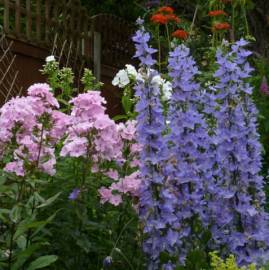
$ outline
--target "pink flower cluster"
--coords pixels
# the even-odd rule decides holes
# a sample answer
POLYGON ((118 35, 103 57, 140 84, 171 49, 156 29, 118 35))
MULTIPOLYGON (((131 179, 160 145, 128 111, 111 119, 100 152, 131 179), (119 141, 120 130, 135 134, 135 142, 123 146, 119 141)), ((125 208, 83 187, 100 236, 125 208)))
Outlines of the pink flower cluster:
POLYGON ((51 175, 55 174, 55 169, 54 167, 56 162, 54 152, 54 146, 62 137, 69 123, 68 116, 56 110, 60 106, 51 92, 48 84, 35 84, 28 88, 28 97, 18 97, 14 98, 5 104, 0 110, 0 156, 4 156, 11 152, 13 153, 13 160, 5 165, 5 171, 14 173, 19 176, 24 176, 28 169, 37 168, 42 171, 51 175))
MULTIPOLYGON (((139 192, 141 181, 140 176, 138 170, 130 174, 121 178, 119 177, 119 173, 115 170, 110 169, 110 170, 103 173, 112 179, 113 183, 108 187, 100 187, 99 192, 101 199, 101 203, 105 203, 108 202, 117 207, 122 202, 123 198, 123 194, 130 196, 135 198, 139 196, 139 192)), ((136 121, 130 120, 125 123, 121 123, 117 125, 117 129, 122 140, 124 145, 124 150, 127 154, 123 158, 122 167, 128 167, 133 171, 134 169, 138 169, 139 161, 138 157, 141 150, 140 145, 136 141, 136 121)))
POLYGON ((137 122, 134 120, 129 120, 125 123, 119 123, 117 128, 120 135, 124 143, 125 147, 127 147, 129 152, 128 159, 130 167, 134 168, 139 166, 139 154, 141 150, 141 146, 137 143, 137 133, 136 126, 137 122))
POLYGON ((68 136, 61 151, 61 156, 81 157, 79 156, 89 157, 97 164, 102 160, 118 160, 122 159, 122 150, 123 144, 118 132, 116 123, 112 120, 109 117, 105 112, 105 107, 102 105, 106 103, 99 91, 89 91, 89 92, 81 94, 71 100, 70 103, 74 104, 71 115, 71 124, 68 130, 68 136))
POLYGON ((109 202, 114 205, 119 205, 122 201, 122 195, 125 194, 132 197, 137 197, 141 180, 137 171, 139 163, 139 153, 141 148, 136 141, 136 121, 130 120, 125 123, 116 124, 105 112, 105 99, 101 96, 99 91, 90 91, 79 95, 70 101, 73 106, 70 116, 59 111, 59 104, 51 92, 48 84, 34 84, 28 90, 28 95, 25 97, 18 97, 14 98, 4 105, 0 110, 0 157, 3 158, 11 153, 12 157, 11 161, 5 165, 4 170, 15 174, 22 177, 33 169, 37 169, 50 175, 54 175, 56 162, 55 153, 55 146, 65 135, 65 139, 60 154, 61 156, 80 157, 90 158, 92 166, 92 172, 102 173, 112 180, 110 187, 101 187, 99 191, 102 203, 109 202), (113 169, 102 169, 103 162, 113 162, 113 169))
POLYGON ((125 194, 129 195, 133 197, 138 197, 139 195, 139 189, 141 182, 140 176, 138 171, 137 171, 121 179, 117 182, 114 182, 109 188, 101 187, 99 191, 101 198, 101 203, 109 202, 110 203, 116 206, 118 206, 121 202, 122 204, 122 195, 125 194))

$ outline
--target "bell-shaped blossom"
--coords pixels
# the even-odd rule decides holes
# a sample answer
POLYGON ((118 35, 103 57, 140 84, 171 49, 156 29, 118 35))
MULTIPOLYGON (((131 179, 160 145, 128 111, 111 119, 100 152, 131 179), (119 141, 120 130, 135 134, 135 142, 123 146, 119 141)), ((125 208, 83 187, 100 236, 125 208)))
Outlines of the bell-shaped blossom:
POLYGON ((169 74, 172 80, 173 91, 168 112, 168 121, 171 132, 167 135, 167 141, 170 146, 169 157, 170 165, 168 173, 171 187, 170 193, 163 194, 171 201, 170 207, 174 209, 173 218, 170 218, 170 241, 171 249, 170 253, 178 257, 178 263, 183 264, 187 254, 196 248, 194 244, 198 240, 197 233, 193 231, 194 226, 201 224, 207 227, 206 205, 204 193, 206 185, 212 181, 212 175, 209 171, 213 168, 210 162, 210 138, 207 131, 207 126, 203 114, 200 113, 199 109, 203 100, 201 93, 201 86, 195 81, 195 77, 199 72, 194 60, 190 55, 190 49, 181 44, 171 52, 168 61, 169 74))
POLYGON ((218 68, 214 75, 218 82, 215 86, 217 93, 218 106, 215 112, 215 116, 217 124, 216 135, 216 166, 215 171, 216 183, 211 193, 212 203, 210 208, 211 214, 211 231, 214 242, 213 246, 216 250, 221 247, 222 254, 234 253, 240 266, 268 258, 269 231, 268 222, 268 215, 264 210, 265 195, 263 189, 264 186, 263 179, 260 175, 262 150, 257 131, 257 120, 258 112, 250 96, 252 92, 252 87, 245 80, 250 77, 252 69, 247 61, 247 58, 251 53, 243 47, 248 43, 242 39, 233 45, 230 53, 223 53, 220 49, 217 53, 217 60, 218 68))
POLYGON ((169 246, 169 231, 167 226, 170 218, 171 203, 173 203, 168 195, 163 195, 172 193, 169 186, 166 188, 166 175, 164 174, 167 155, 167 147, 162 135, 166 128, 163 113, 162 105, 160 101, 161 97, 161 90, 158 82, 160 77, 158 72, 151 68, 156 61, 151 55, 157 51, 150 47, 148 43, 150 39, 150 34, 144 31, 143 26, 136 33, 133 39, 136 48, 136 52, 135 56, 140 60, 140 65, 143 70, 143 80, 138 80, 135 89, 135 94, 138 99, 136 106, 136 110, 138 114, 137 119, 137 130, 138 142, 142 149, 140 155, 140 166, 141 182, 139 204, 139 215, 144 229, 145 239, 143 247, 145 252, 148 256, 149 260, 148 265, 148 269, 160 269, 160 254, 168 250, 169 246), (167 208, 168 212, 167 217, 161 216, 161 213, 166 211, 167 208))

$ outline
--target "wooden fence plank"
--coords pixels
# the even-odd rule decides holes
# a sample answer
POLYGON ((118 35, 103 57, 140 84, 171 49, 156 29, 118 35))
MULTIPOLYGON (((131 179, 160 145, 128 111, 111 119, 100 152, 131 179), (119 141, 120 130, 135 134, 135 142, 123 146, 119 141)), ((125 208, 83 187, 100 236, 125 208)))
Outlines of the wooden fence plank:
POLYGON ((38 42, 42 41, 41 40, 41 0, 36 0, 36 37, 38 42))
POLYGON ((45 0, 45 42, 47 43, 49 39, 49 35, 50 19, 50 13, 49 15, 50 7, 50 2, 49 0, 45 0))
POLYGON ((26 36, 29 41, 31 39, 32 27, 32 21, 31 4, 31 0, 26 0, 26 36))
POLYGON ((94 76, 96 77, 97 81, 99 81, 101 76, 101 34, 97 32, 94 32, 94 50, 93 48, 94 54, 94 60, 93 58, 94 64, 94 76))
POLYGON ((4 29, 5 33, 9 33, 10 32, 9 29, 10 31, 9 26, 9 0, 5 0, 4 3, 4 29))
POLYGON ((21 28, 21 19, 20 4, 20 0, 16 0, 15 7, 15 34, 18 38, 20 36, 21 28))

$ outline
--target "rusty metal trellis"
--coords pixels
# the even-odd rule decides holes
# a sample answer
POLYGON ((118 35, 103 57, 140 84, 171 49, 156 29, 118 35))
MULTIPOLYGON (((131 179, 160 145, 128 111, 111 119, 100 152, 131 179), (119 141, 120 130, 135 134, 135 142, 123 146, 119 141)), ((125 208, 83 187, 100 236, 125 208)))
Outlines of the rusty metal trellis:
MULTIPOLYGON (((107 85, 104 87, 110 87, 108 83, 118 68, 122 68, 127 63, 131 63, 134 50, 130 38, 134 29, 132 26, 116 16, 105 14, 101 14, 91 17, 87 14, 87 10, 82 7, 79 0, 0 0, 0 22, 3 26, 3 30, 6 36, 8 41, 13 41, 16 48, 20 48, 20 55, 14 59, 9 56, 10 63, 19 62, 22 69, 22 59, 26 60, 28 68, 35 68, 44 64, 44 53, 53 54, 60 63, 61 66, 72 67, 76 76, 76 86, 79 87, 79 78, 85 66, 92 69, 99 80, 105 79, 107 85), (35 60, 33 60, 31 53, 34 54, 35 60)), ((35 82, 34 78, 30 78, 29 70, 25 81, 24 70, 20 70, 20 82, 24 87, 28 87, 30 82, 35 82)), ((7 73, 12 73, 11 78, 17 78, 18 74, 10 68, 7 73)), ((14 95, 12 91, 18 91, 15 87, 8 96, 14 95)), ((17 51, 13 51, 13 54, 17 53, 17 51)))
POLYGON ((19 72, 16 67, 15 62, 16 55, 13 54, 11 50, 13 43, 8 41, 3 33, 1 33, 0 38, 0 99, 6 102, 7 100, 13 96, 20 95, 22 91, 22 87, 18 87, 18 76, 19 72))
POLYGON ((81 7, 80 0, 73 0, 63 4, 67 1, 57 1, 52 7, 50 11, 53 15, 53 20, 48 21, 51 30, 48 35, 48 39, 49 43, 53 44, 51 51, 52 55, 56 56, 61 65, 67 67, 71 67, 75 74, 77 79, 75 84, 79 89, 80 83, 79 78, 80 78, 85 67, 93 68, 92 59, 92 42, 90 29, 91 25, 90 19, 85 8, 81 7))

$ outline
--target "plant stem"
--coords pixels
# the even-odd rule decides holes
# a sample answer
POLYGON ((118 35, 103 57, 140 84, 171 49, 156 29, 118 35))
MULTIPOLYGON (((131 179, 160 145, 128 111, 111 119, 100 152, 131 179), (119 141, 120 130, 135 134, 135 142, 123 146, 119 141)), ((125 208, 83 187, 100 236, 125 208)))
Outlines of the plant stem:
POLYGON ((192 31, 194 26, 198 11, 199 7, 199 5, 196 5, 196 6, 193 18, 190 28, 190 34, 192 34, 192 31))
POLYGON ((235 25, 235 6, 233 2, 232 7, 232 32, 233 40, 232 41, 236 40, 235 39, 235 31, 234 33, 235 25))
MULTIPOLYGON (((40 141, 38 150, 38 154, 36 162, 36 168, 37 170, 39 165, 41 153, 43 142, 44 126, 43 122, 42 124, 40 137, 40 141)), ((26 242, 26 246, 27 248, 30 242, 31 233, 31 229, 30 228, 27 232, 26 242)), ((31 211, 31 216, 33 216, 35 209, 36 205, 35 204, 35 198, 33 198, 33 201, 31 211)), ((29 194, 30 196, 33 195, 35 190, 31 188, 32 192, 33 193, 29 194)))
POLYGON ((40 138, 40 142, 39 146, 37 159, 36 162, 36 166, 38 169, 40 159, 42 146, 43 142, 44 125, 42 122, 41 133, 40 138))
POLYGON ((134 219, 135 218, 131 218, 123 227, 119 234, 119 235, 111 251, 110 256, 112 256, 113 252, 115 249, 124 231, 128 226, 134 219))
POLYGON ((244 19, 246 30, 246 34, 249 35, 249 28, 248 23, 246 9, 245 2, 244 0, 244 5, 242 7, 244 15, 244 19))
POLYGON ((160 28, 158 25, 158 60, 159 68, 159 72, 161 72, 161 50, 160 35, 160 28))
POLYGON ((169 31, 168 24, 164 25, 166 26, 166 31, 168 43, 168 48, 170 52, 171 47, 170 40, 170 36, 169 31))
MULTIPOLYGON (((15 230, 16 228, 16 222, 13 222, 12 220, 12 225, 10 231, 10 239, 9 248, 8 265, 8 269, 11 270, 12 264, 13 247, 15 230)), ((22 193, 24 182, 25 181, 21 181, 18 191, 18 195, 16 200, 16 204, 18 204, 19 203, 21 199, 22 193)))

